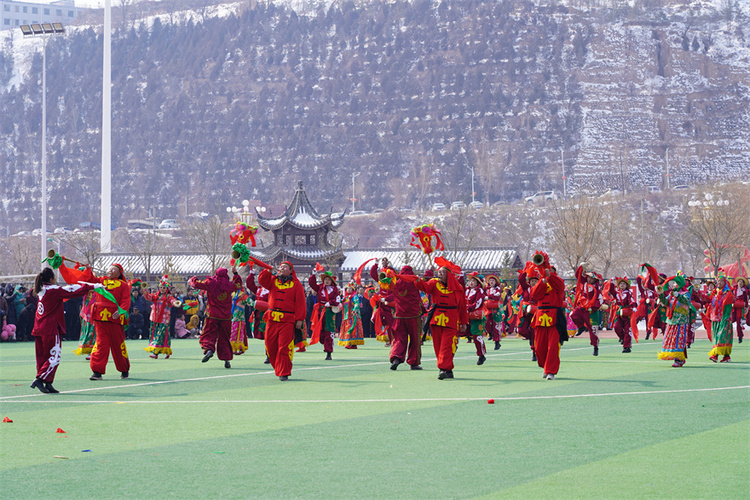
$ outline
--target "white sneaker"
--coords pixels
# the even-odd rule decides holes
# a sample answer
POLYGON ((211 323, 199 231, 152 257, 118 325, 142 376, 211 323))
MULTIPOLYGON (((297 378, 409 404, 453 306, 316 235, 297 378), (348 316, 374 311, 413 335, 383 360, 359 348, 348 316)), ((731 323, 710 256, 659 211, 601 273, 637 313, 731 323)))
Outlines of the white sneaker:
POLYGON ((548 375, 546 372, 544 373, 543 374, 543 379, 546 379, 548 375))
POLYGON ((549 380, 554 380, 554 374, 550 374, 552 373, 548 374, 547 373, 546 379, 549 380))

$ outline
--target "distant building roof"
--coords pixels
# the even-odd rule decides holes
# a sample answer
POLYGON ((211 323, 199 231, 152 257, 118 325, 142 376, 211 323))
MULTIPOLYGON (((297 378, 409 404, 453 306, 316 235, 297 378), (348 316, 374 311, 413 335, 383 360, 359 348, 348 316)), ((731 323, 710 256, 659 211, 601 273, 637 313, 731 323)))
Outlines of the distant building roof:
POLYGON ((337 214, 330 213, 324 216, 319 215, 310 202, 303 187, 302 181, 299 181, 293 200, 281 216, 273 218, 267 218, 258 212, 258 221, 260 226, 265 230, 272 231, 280 228, 287 223, 297 228, 309 230, 327 226, 330 222, 332 229, 336 229, 343 224, 345 212, 337 214))
MULTIPOLYGON (((465 270, 496 271, 505 268, 518 268, 522 267, 520 258, 516 248, 506 247, 498 248, 479 248, 463 251, 441 253, 445 258, 455 263, 465 270)), ((407 264, 418 270, 423 270, 429 267, 428 257, 419 250, 391 249, 358 249, 356 250, 344 251, 345 259, 340 269, 343 274, 356 271, 359 266, 369 259, 386 257, 394 268, 398 270, 402 266, 407 264)))

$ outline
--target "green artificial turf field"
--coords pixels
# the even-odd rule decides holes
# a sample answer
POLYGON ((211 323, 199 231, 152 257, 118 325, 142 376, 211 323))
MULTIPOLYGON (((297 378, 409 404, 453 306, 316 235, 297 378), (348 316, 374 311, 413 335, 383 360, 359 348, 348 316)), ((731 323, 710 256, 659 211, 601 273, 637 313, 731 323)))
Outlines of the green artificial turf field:
POLYGON ((4 498, 147 498, 170 497, 433 498, 504 497, 543 498, 747 498, 750 491, 750 365, 747 344, 735 344, 731 363, 715 364, 708 360, 709 342, 701 339, 690 349, 688 363, 681 369, 656 358, 662 341, 642 341, 625 355, 616 339, 603 339, 598 358, 592 357, 588 339, 578 337, 564 345, 558 380, 545 381, 524 340, 504 339, 500 351, 489 351, 487 363, 478 367, 473 346, 462 341, 456 356, 455 380, 438 381, 432 344, 423 346, 423 371, 389 370, 387 348, 372 339, 355 351, 336 347, 333 361, 326 361, 319 345, 295 356, 291 380, 282 384, 263 361, 261 341, 251 340, 249 352, 234 359, 228 371, 216 357, 203 365, 197 340, 173 340, 173 358, 153 360, 143 351, 145 341, 128 341, 132 377, 121 381, 111 361, 103 381, 92 382, 87 361, 71 353, 77 344, 67 341, 54 385, 62 394, 44 395, 28 387, 35 375, 33 343, 0 344, 0 416, 14 420, 0 425, 0 495, 4 498))

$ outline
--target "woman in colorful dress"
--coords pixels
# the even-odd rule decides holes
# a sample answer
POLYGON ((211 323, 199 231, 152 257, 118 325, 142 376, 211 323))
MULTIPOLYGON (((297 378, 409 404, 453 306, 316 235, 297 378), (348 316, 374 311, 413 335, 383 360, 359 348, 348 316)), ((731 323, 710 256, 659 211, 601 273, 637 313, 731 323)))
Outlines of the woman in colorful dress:
POLYGON ((170 293, 171 283, 165 274, 160 280, 158 289, 155 294, 147 291, 143 293, 144 298, 153 304, 150 316, 150 324, 151 322, 149 345, 143 349, 151 354, 148 356, 154 359, 158 359, 159 354, 164 354, 167 360, 172 354, 170 333, 169 328, 170 316, 172 307, 179 307, 183 304, 170 293))
POLYGON ((720 271, 717 276, 716 284, 716 288, 709 297, 708 312, 708 317, 711 323, 711 331, 714 344, 712 349, 709 353, 709 359, 714 362, 718 362, 718 355, 724 355, 720 362, 730 362, 733 342, 733 334, 731 321, 731 317, 734 301, 734 295, 731 287, 724 272, 720 271))
POLYGON ((486 347, 484 339, 485 325, 485 319, 483 309, 485 294, 483 287, 483 277, 476 271, 467 274, 466 279, 467 285, 465 289, 465 298, 469 320, 469 326, 465 333, 466 337, 474 342, 478 359, 476 365, 482 365, 486 359, 486 347))
POLYGON ((80 313, 81 323, 81 330, 78 348, 72 352, 77 355, 85 355, 85 360, 90 360, 90 355, 95 344, 96 339, 96 335, 92 317, 92 311, 95 300, 93 290, 85 295, 80 313))
POLYGON ((692 288, 687 286, 683 275, 679 274, 676 276, 668 279, 664 282, 665 292, 658 296, 658 300, 666 309, 666 327, 661 351, 658 355, 658 359, 673 360, 672 367, 680 367, 685 364, 687 357, 687 343, 689 332, 690 308, 692 288))
POLYGON ((248 348, 246 325, 246 317, 245 310, 247 305, 252 305, 252 300, 243 288, 235 292, 233 295, 232 309, 230 342, 234 355, 242 355, 248 348))
POLYGON ((487 287, 485 292, 486 298, 484 305, 485 309, 485 318, 486 316, 485 329, 487 335, 494 343, 494 350, 500 350, 502 318, 503 288, 501 284, 501 280, 494 274, 486 276, 487 287))
POLYGON ((338 345, 343 346, 348 349, 357 349, 357 345, 364 345, 364 336, 361 312, 361 302, 362 298, 356 291, 356 284, 350 283, 345 289, 344 298, 342 302, 342 310, 343 316, 339 336, 338 345))
POLYGON ((333 344, 336 330, 335 321, 335 315, 340 312, 341 304, 341 298, 335 281, 335 277, 330 271, 322 272, 321 281, 319 285, 316 274, 312 274, 308 280, 310 287, 317 295, 317 302, 314 310, 312 319, 313 335, 313 341, 317 335, 326 353, 325 360, 332 360, 333 344))

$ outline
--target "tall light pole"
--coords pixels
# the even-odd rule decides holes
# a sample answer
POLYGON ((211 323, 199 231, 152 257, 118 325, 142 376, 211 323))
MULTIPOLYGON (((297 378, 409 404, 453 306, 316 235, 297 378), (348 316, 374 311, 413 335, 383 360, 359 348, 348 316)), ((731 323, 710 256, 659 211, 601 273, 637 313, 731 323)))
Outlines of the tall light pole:
POLYGON ((103 41, 104 45, 103 52, 102 135, 101 195, 101 215, 100 249, 107 254, 111 249, 111 0, 105 0, 104 19, 103 30, 104 34, 103 41))
POLYGON ((561 147, 561 160, 562 172, 563 194, 563 200, 567 200, 566 178, 565 170, 564 157, 564 151, 561 147))
MULTIPOLYGON (((42 99, 42 143, 41 178, 41 261, 45 260, 47 256, 46 245, 47 247, 47 175, 46 171, 47 163, 46 146, 47 144, 46 133, 46 49, 47 41, 50 36, 64 34, 64 29, 61 23, 45 23, 41 24, 21 25, 20 28, 24 37, 39 37, 43 39, 43 46, 42 99)), ((46 265, 43 261, 42 268, 46 265)))
POLYGON ((472 198, 472 203, 474 203, 475 199, 475 184, 474 179, 475 181, 474 172, 474 167, 472 166, 468 166, 467 164, 467 168, 471 171, 471 178, 472 198))
POLYGON ((356 172, 358 173, 352 173, 352 195, 351 199, 352 205, 352 211, 356 210, 355 209, 355 203, 356 199, 355 194, 355 186, 354 179, 358 176, 359 176, 361 172, 356 172))

